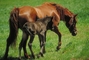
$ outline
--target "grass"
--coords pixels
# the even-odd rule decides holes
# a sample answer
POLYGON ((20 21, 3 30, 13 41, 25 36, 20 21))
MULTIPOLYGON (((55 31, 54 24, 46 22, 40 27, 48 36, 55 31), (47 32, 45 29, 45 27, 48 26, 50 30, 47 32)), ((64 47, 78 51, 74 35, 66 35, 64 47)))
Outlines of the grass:
MULTIPOLYGON (((58 26, 60 30, 60 31, 62 34, 62 44, 61 49, 57 52, 56 53, 55 49, 57 45, 58 40, 58 36, 54 33, 50 31, 48 31, 47 36, 46 50, 46 54, 43 55, 45 56, 38 59, 36 57, 36 60, 89 60, 89 18, 88 20, 89 14, 89 6, 88 8, 89 1, 87 0, 71 0, 65 1, 67 0, 59 0, 61 1, 57 0, 25 0, 27 1, 23 0, 0 0, 0 57, 2 57, 4 55, 5 51, 6 44, 6 40, 9 34, 9 27, 8 23, 9 15, 10 11, 15 7, 19 7, 28 5, 33 6, 38 6, 45 2, 54 2, 60 4, 65 7, 69 9, 71 11, 76 14, 78 14, 77 19, 78 20, 77 24, 77 28, 78 32, 77 36, 73 37, 65 26, 66 25, 62 22, 60 22, 59 26, 58 26)), ((18 34, 17 44, 16 48, 10 48, 9 53, 9 57, 18 57, 18 47, 21 40, 22 34, 21 30, 19 30, 19 36, 18 34)), ((38 53, 40 48, 39 49, 39 44, 38 37, 36 36, 34 41, 33 44, 33 49, 35 54, 37 54, 38 53)), ((28 46, 27 47, 28 54, 30 54, 30 52, 28 46)), ((23 55, 23 50, 22 52, 22 57, 23 55)))

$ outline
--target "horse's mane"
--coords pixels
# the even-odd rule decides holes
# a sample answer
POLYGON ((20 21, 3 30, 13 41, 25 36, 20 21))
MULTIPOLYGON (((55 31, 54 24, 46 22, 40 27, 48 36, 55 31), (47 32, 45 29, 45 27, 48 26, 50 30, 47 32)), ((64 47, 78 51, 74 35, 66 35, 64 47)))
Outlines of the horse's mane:
POLYGON ((58 13, 61 18, 61 20, 64 20, 64 11, 62 10, 66 9, 60 5, 59 5, 55 3, 49 3, 47 2, 42 5, 49 5, 54 7, 58 13))
POLYGON ((46 2, 42 4, 44 5, 48 5, 57 6, 55 7, 59 6, 60 8, 64 8, 64 7, 58 4, 50 2, 49 4, 49 2, 46 2))
POLYGON ((52 3, 47 2, 43 4, 55 6, 59 6, 59 7, 64 9, 64 7, 59 4, 53 3, 52 3))
POLYGON ((65 15, 71 17, 74 15, 73 13, 66 8, 65 8, 59 4, 46 2, 42 5, 51 5, 57 8, 55 9, 61 14, 63 14, 63 11, 65 15), (59 10, 60 10, 60 11, 59 12, 59 10))

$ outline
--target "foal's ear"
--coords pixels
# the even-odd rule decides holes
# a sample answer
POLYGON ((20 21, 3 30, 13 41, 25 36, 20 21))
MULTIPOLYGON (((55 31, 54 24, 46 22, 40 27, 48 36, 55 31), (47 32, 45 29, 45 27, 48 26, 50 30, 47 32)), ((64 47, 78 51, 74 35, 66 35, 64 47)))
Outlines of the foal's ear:
POLYGON ((51 21, 53 18, 53 16, 51 16, 51 21))

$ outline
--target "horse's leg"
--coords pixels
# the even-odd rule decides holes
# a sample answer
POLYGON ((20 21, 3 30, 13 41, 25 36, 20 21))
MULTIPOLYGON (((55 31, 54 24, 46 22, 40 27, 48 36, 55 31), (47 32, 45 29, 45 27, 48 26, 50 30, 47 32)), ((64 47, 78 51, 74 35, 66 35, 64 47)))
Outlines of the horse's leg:
POLYGON ((39 58, 41 55, 43 58, 43 52, 45 45, 45 38, 46 40, 45 35, 38 35, 40 36, 39 40, 40 38, 40 46, 41 48, 39 53, 37 57, 39 58))
POLYGON ((7 40, 6 49, 5 54, 3 58, 6 59, 7 59, 8 54, 9 50, 9 48, 10 44, 11 44, 9 40, 11 39, 10 35, 7 40))
POLYGON ((53 31, 57 34, 59 38, 58 43, 58 45, 56 49, 57 49, 57 52, 60 48, 61 44, 61 38, 62 36, 60 32, 59 31, 57 26, 54 26, 54 29, 51 31, 53 31))
POLYGON ((26 39, 24 40, 23 47, 24 55, 26 58, 30 58, 28 54, 27 55, 26 45, 29 35, 26 35, 26 39))
POLYGON ((30 40, 28 44, 29 47, 31 52, 32 57, 35 58, 35 56, 32 49, 32 43, 34 39, 35 35, 34 36, 30 36, 30 40))
MULTIPOLYGON (((27 52, 26 52, 26 42, 27 42, 28 36, 25 32, 23 32, 23 36, 22 36, 22 39, 19 46, 19 57, 21 59, 21 49, 22 49, 22 46, 24 48, 24 54, 26 54, 27 55, 27 52), (25 43, 25 44, 24 44, 25 43), (25 45, 25 46, 24 46, 25 45)), ((29 56, 27 56, 29 58, 29 56)))

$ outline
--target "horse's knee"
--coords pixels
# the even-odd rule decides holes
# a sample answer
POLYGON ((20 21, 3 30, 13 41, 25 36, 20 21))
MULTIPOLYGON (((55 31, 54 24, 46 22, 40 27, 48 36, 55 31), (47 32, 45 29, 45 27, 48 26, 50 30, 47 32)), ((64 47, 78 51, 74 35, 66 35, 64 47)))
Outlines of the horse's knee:
POLYGON ((60 36, 63 36, 61 35, 63 34, 59 33, 60 36))

